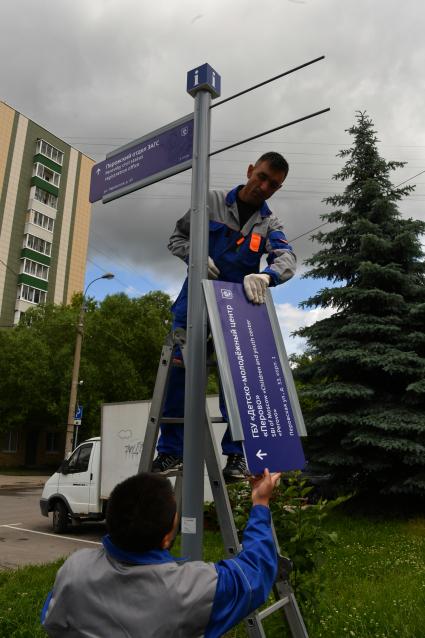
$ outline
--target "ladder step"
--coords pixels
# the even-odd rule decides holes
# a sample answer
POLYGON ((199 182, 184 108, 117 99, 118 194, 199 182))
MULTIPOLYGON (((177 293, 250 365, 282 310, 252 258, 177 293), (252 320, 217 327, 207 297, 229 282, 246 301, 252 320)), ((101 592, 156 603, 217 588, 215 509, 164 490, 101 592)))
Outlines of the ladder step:
POLYGON ((265 609, 259 612, 258 613, 259 618, 262 620, 275 612, 280 609, 285 605, 289 603, 289 597, 285 596, 284 598, 280 599, 265 609))

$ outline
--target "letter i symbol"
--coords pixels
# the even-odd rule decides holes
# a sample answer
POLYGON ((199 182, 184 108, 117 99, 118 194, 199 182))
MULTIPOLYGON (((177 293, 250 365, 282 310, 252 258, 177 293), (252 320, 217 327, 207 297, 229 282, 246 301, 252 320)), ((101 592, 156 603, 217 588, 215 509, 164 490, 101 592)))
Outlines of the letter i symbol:
POLYGON ((194 81, 194 86, 198 85, 199 81, 199 73, 198 69, 195 70, 194 81))
POLYGON ((212 86, 215 88, 216 75, 214 71, 212 73, 212 86))

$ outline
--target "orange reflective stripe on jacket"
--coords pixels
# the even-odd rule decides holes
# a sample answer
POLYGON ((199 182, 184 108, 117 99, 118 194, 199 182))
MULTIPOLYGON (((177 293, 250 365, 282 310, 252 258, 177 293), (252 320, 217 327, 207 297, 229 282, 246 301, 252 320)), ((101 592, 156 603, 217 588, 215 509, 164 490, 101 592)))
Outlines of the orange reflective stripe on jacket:
POLYGON ((261 240, 261 235, 260 235, 256 233, 252 233, 250 242, 250 246, 249 246, 252 251, 257 252, 259 251, 261 240))

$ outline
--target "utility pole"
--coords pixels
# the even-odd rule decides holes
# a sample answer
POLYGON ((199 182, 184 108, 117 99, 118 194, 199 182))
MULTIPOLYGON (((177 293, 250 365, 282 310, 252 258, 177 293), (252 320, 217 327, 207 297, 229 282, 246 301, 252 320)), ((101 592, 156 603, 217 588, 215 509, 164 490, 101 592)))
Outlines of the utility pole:
POLYGON ((70 394, 68 413, 65 447, 64 454, 65 458, 71 453, 73 448, 74 428, 74 419, 76 406, 77 394, 79 382, 79 374, 84 326, 84 315, 86 308, 86 294, 89 287, 96 281, 102 279, 113 279, 115 275, 109 272, 92 280, 87 286, 84 292, 79 314, 76 336, 73 367, 70 394))

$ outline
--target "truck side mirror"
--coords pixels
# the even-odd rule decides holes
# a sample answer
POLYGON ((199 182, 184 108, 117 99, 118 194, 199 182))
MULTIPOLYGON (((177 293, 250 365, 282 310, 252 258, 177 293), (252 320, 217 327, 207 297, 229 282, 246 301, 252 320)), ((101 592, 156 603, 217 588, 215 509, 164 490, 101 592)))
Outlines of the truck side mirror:
POLYGON ((67 475, 69 472, 68 464, 68 460, 64 460, 61 464, 59 468, 59 470, 62 474, 67 475))

